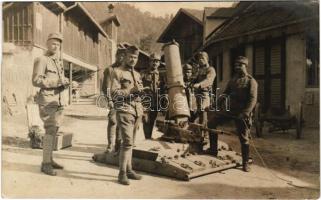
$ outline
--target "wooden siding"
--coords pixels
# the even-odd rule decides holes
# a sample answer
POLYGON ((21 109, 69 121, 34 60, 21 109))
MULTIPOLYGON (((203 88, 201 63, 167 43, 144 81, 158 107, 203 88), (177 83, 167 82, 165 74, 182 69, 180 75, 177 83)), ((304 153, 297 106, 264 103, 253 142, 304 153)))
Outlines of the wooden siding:
POLYGON ((33 20, 32 3, 20 3, 15 5, 14 5, 3 12, 3 36, 4 42, 12 42, 16 44, 17 45, 30 45, 32 42, 32 34, 33 20))
POLYGON ((90 28, 84 25, 86 24, 82 21, 82 17, 77 15, 74 11, 69 13, 65 15, 64 19, 63 34, 64 38, 63 51, 68 54, 74 57, 90 64, 97 65, 99 64, 98 53, 98 32, 92 32, 90 28))
POLYGON ((55 32, 59 32, 59 16, 57 15, 47 8, 42 4, 38 2, 34 2, 34 30, 34 43, 43 47, 47 47, 46 46, 47 39, 49 34, 55 32))

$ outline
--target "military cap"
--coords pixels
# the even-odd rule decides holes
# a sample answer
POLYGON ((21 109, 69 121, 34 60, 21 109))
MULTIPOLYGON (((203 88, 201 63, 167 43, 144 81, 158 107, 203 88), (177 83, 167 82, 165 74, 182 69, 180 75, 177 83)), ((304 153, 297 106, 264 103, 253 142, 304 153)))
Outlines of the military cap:
POLYGON ((247 66, 248 66, 248 62, 250 62, 247 60, 249 59, 243 56, 238 56, 235 61, 236 62, 244 64, 247 66))
POLYGON ((205 57, 208 61, 209 58, 207 52, 203 51, 201 51, 196 54, 196 59, 200 58, 201 57, 205 57))
POLYGON ((132 46, 127 47, 126 52, 127 53, 132 54, 139 55, 139 49, 134 45, 132 46))
POLYGON ((152 53, 149 58, 151 61, 155 60, 159 60, 160 62, 161 58, 158 54, 152 53))
POLYGON ((116 52, 116 55, 123 53, 126 53, 126 48, 120 47, 119 46, 116 52))
POLYGON ((185 71, 192 70, 192 66, 189 64, 185 64, 183 67, 183 68, 185 71))
POLYGON ((47 41, 51 39, 55 39, 60 40, 61 43, 63 40, 63 36, 59 33, 50 33, 48 36, 48 37, 47 41))

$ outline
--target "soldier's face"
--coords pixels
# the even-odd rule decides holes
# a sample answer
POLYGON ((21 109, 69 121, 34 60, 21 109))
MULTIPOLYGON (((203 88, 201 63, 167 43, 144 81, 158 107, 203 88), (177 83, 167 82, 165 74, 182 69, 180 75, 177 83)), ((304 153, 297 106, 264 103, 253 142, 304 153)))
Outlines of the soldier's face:
POLYGON ((159 67, 160 63, 160 61, 155 59, 156 60, 152 60, 151 63, 150 61, 152 69, 157 69, 159 67))
POLYGON ((55 39, 51 39, 47 41, 47 47, 49 52, 53 54, 56 54, 60 49, 61 42, 59 40, 55 39))
POLYGON ((125 54, 124 53, 120 53, 116 55, 116 61, 120 63, 124 61, 125 57, 125 54))
POLYGON ((236 62, 235 65, 235 70, 238 75, 243 75, 247 74, 247 70, 246 65, 242 63, 236 62))
POLYGON ((200 56, 198 59, 198 64, 201 66, 203 66, 207 64, 208 63, 207 59, 203 56, 200 56))
POLYGON ((185 72, 186 78, 191 78, 192 76, 192 71, 188 70, 190 71, 187 71, 185 72))
POLYGON ((138 59, 138 55, 134 54, 127 53, 126 56, 126 64, 129 66, 134 67, 137 63, 138 59))

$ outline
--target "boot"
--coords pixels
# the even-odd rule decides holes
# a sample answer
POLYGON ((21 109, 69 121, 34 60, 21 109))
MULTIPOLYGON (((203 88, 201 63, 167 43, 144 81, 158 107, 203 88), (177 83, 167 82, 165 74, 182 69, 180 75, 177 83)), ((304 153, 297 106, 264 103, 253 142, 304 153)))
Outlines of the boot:
POLYGON ((131 155, 131 153, 130 149, 121 147, 119 155, 119 169, 118 182, 124 185, 129 185, 129 182, 126 171, 127 167, 127 164, 131 155))
POLYGON ((142 176, 136 173, 132 168, 132 148, 129 152, 130 156, 129 156, 126 169, 127 169, 127 177, 130 179, 137 180, 141 180, 142 178, 142 176))
POLYGON ((52 167, 51 163, 42 163, 41 168, 41 172, 42 172, 48 175, 52 176, 56 176, 57 174, 53 169, 53 165, 52 167))
POLYGON ((242 153, 242 168, 244 172, 250 172, 250 169, 248 161, 249 157, 249 145, 243 144, 242 145, 241 149, 242 153))
POLYGON ((120 150, 121 140, 116 140, 114 150, 115 152, 119 152, 120 150))
POLYGON ((113 145, 112 144, 108 144, 106 149, 105 152, 108 153, 112 152, 113 150, 113 145))
POLYGON ((65 168, 61 165, 57 163, 52 159, 51 164, 54 169, 62 169, 65 168))
POLYGON ((127 175, 125 171, 120 171, 118 177, 118 182, 121 184, 126 185, 130 185, 130 183, 128 179, 127 175))
POLYGON ((206 153, 211 154, 209 155, 217 156, 218 152, 218 144, 217 146, 218 142, 217 144, 218 139, 217 134, 209 133, 209 136, 210 148, 206 150, 206 153))
POLYGON ((127 171, 127 177, 130 179, 137 180, 141 180, 142 178, 143 177, 135 172, 136 171, 130 170, 132 171, 127 171))

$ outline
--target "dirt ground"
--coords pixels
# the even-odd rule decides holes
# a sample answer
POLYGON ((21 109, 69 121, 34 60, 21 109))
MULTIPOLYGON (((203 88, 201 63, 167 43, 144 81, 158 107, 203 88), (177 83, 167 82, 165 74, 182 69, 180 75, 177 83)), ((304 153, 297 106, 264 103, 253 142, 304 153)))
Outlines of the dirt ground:
MULTIPOLYGON (((65 170, 60 170, 55 178, 40 173, 40 165, 42 158, 42 151, 38 149, 30 149, 27 134, 27 123, 23 111, 12 116, 3 115, 2 122, 2 197, 7 198, 179 198, 183 199, 190 198, 225 198, 234 199, 247 198, 256 199, 260 198, 269 199, 281 198, 294 199, 314 199, 319 197, 320 178, 319 163, 319 129, 304 129, 303 139, 295 140, 295 133, 291 131, 287 133, 265 133, 263 138, 253 138, 251 150, 254 161, 251 173, 245 173, 238 169, 232 169, 193 179, 187 182, 140 172, 144 176, 142 181, 131 181, 130 187, 117 184, 117 167, 92 162, 92 154, 104 151, 106 144, 106 128, 107 124, 105 111, 92 106, 71 106, 65 113, 70 116, 66 116, 62 129, 67 132, 72 132, 74 135, 72 147, 55 152, 55 157, 57 161, 65 166, 65 170), (254 146, 265 161, 265 166, 255 151, 254 146), (292 181, 292 185, 287 181, 292 181)), ((239 144, 236 136, 223 136, 219 138, 226 142, 235 150, 239 152, 239 144)))

